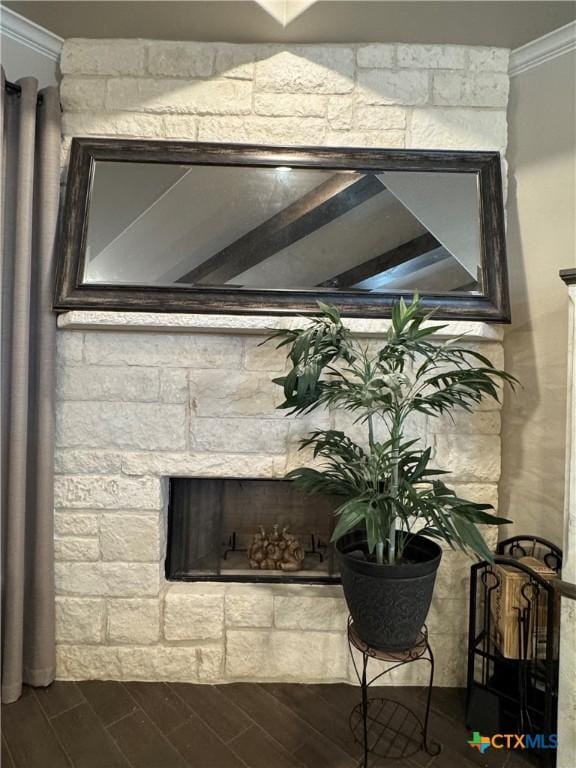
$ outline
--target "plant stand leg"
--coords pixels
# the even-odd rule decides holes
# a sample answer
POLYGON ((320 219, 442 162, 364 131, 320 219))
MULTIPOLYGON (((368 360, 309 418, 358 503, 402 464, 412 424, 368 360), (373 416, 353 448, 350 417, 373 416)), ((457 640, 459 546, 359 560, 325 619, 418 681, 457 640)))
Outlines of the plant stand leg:
POLYGON ((368 768, 368 756, 369 752, 368 745, 368 697, 367 674, 368 656, 362 653, 363 659, 362 678, 361 683, 362 705, 363 731, 363 741, 364 751, 363 768, 368 768))
POLYGON ((430 715, 432 690, 433 688, 435 662, 433 653, 428 641, 426 642, 428 655, 427 661, 430 663, 430 673, 427 692, 426 705, 422 737, 422 747, 425 752, 434 757, 440 753, 442 748, 440 744, 436 743, 429 743, 428 738, 429 719, 430 715))

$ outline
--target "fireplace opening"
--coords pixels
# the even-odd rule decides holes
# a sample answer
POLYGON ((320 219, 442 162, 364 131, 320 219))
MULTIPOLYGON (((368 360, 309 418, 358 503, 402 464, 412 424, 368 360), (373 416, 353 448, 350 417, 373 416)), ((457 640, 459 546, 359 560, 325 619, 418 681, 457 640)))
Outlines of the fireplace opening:
POLYGON ((172 478, 170 482, 166 575, 169 580, 212 581, 339 583, 333 547, 330 543, 335 521, 333 513, 339 502, 320 495, 305 494, 287 480, 172 478))

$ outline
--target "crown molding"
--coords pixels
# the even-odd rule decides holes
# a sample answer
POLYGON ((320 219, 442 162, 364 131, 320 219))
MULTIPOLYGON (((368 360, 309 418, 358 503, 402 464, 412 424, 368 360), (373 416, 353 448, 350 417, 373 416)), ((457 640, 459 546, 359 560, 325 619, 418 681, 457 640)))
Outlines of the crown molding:
POLYGON ((10 9, 0 5, 0 28, 3 37, 13 40, 56 62, 59 62, 63 42, 62 38, 10 9))
POLYGON ((570 23, 511 51, 509 73, 512 78, 568 52, 576 50, 576 22, 570 23))

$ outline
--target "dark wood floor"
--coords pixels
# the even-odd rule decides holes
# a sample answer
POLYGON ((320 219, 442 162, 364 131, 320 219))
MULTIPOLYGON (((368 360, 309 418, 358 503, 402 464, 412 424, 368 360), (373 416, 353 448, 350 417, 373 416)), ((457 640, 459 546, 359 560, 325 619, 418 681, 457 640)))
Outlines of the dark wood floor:
MULTIPOLYGON (((343 685, 234 684, 219 686, 176 684, 94 682, 56 683, 46 689, 26 689, 20 701, 2 707, 2 768, 208 768, 354 768, 359 765, 360 751, 349 730, 348 715, 359 699, 359 689, 343 685)), ((434 689, 431 736, 444 744, 442 753, 433 759, 421 752, 405 760, 371 761, 371 765, 404 768, 518 768, 529 765, 519 753, 490 750, 483 756, 466 744, 470 736, 463 724, 464 692, 460 689, 434 689)), ((414 688, 386 688, 385 695, 416 708, 423 705, 423 690, 414 688)))

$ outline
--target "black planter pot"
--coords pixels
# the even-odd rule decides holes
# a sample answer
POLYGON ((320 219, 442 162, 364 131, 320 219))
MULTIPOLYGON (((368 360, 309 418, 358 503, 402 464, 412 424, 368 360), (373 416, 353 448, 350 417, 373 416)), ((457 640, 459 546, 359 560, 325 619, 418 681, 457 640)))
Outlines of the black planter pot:
POLYGON ((345 598, 357 632, 360 638, 371 647, 385 651, 400 651, 412 648, 425 621, 430 607, 436 576, 442 553, 441 548, 434 542, 422 536, 413 535, 404 550, 404 558, 410 562, 394 565, 382 565, 362 558, 368 551, 365 535, 362 531, 353 531, 340 539, 336 544, 345 598))

